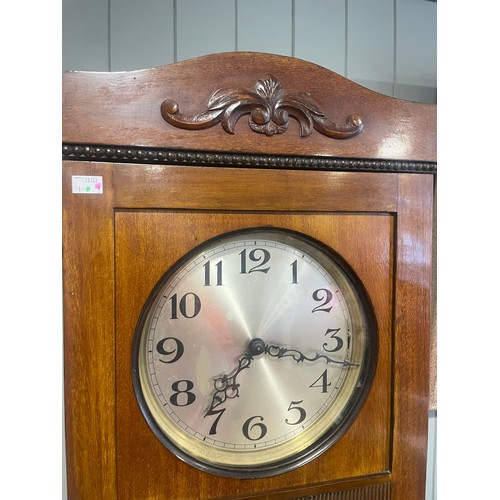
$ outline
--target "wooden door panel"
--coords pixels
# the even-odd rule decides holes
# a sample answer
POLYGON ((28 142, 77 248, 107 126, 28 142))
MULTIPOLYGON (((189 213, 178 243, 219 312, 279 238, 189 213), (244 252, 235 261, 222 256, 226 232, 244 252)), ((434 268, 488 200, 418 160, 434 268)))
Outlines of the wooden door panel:
POLYGON ((166 211, 127 210, 115 212, 116 290, 116 371, 117 465, 118 497, 122 499, 153 498, 214 498, 230 494, 241 495, 268 491, 386 472, 390 469, 391 375, 391 359, 393 271, 393 243, 394 219, 390 214, 336 213, 308 214, 306 218, 303 213, 166 211), (283 475, 251 481, 216 477, 199 471, 182 462, 165 449, 150 430, 141 414, 132 389, 131 366, 131 349, 135 326, 142 307, 154 285, 177 259, 205 240, 230 230, 269 225, 300 231, 324 242, 344 257, 364 283, 374 307, 379 328, 379 361, 375 379, 369 396, 358 418, 346 434, 327 452, 311 463, 283 475))
POLYGON ((275 169, 193 167, 170 165, 157 165, 146 170, 141 165, 115 164, 113 182, 115 189, 115 206, 121 208, 173 208, 242 210, 325 211, 368 211, 395 212, 398 189, 398 175, 388 173, 383 176, 370 172, 364 172, 286 171, 275 169))

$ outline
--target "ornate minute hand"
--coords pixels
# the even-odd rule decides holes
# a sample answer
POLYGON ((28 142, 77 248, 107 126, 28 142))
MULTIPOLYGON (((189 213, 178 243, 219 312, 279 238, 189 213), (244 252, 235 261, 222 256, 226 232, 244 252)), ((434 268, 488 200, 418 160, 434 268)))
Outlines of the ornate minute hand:
POLYGON ((262 354, 267 354, 272 357, 277 358, 291 357, 297 363, 305 361, 316 361, 322 359, 328 364, 332 363, 347 366, 359 366, 359 364, 353 363, 346 360, 340 361, 334 359, 326 355, 318 353, 311 357, 307 356, 298 350, 286 347, 282 347, 271 344, 266 344, 262 339, 256 338, 250 341, 247 352, 242 355, 238 361, 238 366, 228 374, 223 375, 214 379, 214 385, 215 391, 213 395, 211 403, 206 415, 212 414, 213 410, 228 399, 232 399, 239 396, 239 384, 237 382, 237 377, 241 371, 249 367, 254 358, 262 354))
POLYGON ((336 360, 326 355, 319 353, 315 353, 313 357, 307 356, 298 350, 290 348, 273 345, 265 344, 264 352, 270 356, 275 358, 292 357, 297 363, 305 361, 316 361, 322 359, 326 361, 326 364, 334 363, 343 365, 344 367, 349 366, 359 366, 359 364, 353 363, 347 360, 341 361, 336 360))

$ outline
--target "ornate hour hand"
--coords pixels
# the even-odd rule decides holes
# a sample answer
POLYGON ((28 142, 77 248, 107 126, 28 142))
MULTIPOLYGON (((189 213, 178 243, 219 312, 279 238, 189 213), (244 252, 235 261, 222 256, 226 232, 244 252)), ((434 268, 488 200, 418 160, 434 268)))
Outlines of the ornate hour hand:
POLYGON ((259 339, 252 339, 249 344, 247 352, 242 355, 238 361, 238 366, 228 374, 223 375, 214 379, 214 387, 215 391, 213 395, 211 403, 206 415, 210 414, 217 407, 222 404, 228 399, 232 399, 239 396, 239 383, 237 383, 237 377, 241 371, 249 367, 254 357, 263 353, 262 344, 265 348, 265 344, 259 339))
POLYGON ((332 363, 347 366, 359 366, 358 364, 347 361, 338 361, 324 354, 316 353, 312 356, 307 356, 298 350, 286 347, 282 347, 271 344, 266 344, 261 338, 256 338, 249 341, 248 350, 238 359, 238 366, 228 374, 223 375, 214 379, 214 392, 210 406, 205 415, 213 414, 213 410, 222 404, 228 399, 232 399, 239 396, 239 384, 237 380, 239 373, 250 366, 254 358, 262 354, 267 354, 271 357, 277 358, 292 357, 297 363, 305 361, 313 362, 319 360, 324 360, 328 364, 332 363))

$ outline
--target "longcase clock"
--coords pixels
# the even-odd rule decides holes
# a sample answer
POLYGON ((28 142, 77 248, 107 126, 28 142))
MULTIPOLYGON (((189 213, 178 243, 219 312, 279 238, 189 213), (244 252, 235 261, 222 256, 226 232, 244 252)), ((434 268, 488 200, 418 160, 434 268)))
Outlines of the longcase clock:
POLYGON ((66 442, 69 498, 89 499, 304 498, 422 500, 425 490, 429 367, 432 213, 436 165, 436 106, 406 102, 374 93, 326 69, 298 59, 255 53, 222 53, 158 68, 122 73, 65 73, 63 83, 63 231, 66 442))

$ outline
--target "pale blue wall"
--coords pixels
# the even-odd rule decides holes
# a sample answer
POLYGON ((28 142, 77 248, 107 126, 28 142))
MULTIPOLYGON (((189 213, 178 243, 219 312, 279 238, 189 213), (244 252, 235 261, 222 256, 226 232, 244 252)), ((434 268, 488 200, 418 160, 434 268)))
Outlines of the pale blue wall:
MULTIPOLYGON (((62 49, 63 70, 118 71, 149 68, 211 53, 230 51, 259 51, 297 57, 319 64, 377 92, 412 101, 436 103, 436 82, 436 3, 427 0, 102 0, 62 0, 62 49)), ((427 500, 436 499, 436 412, 430 412, 429 437, 427 500)))
POLYGON ((260 51, 302 58, 324 66, 369 88, 388 95, 421 102, 436 102, 436 3, 428 0, 144 0, 63 0, 63 69, 118 71, 154 67, 210 53, 229 51, 260 51))

